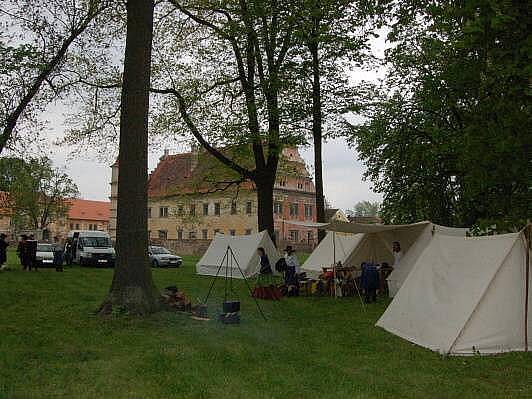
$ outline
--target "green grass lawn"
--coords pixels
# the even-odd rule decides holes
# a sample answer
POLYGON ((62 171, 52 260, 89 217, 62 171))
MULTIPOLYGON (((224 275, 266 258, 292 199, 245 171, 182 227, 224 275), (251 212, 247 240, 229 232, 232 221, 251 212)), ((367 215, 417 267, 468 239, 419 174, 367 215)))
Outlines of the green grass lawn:
MULTIPOLYGON (((242 282, 236 282, 236 291, 242 302, 242 323, 237 326, 224 326, 214 320, 207 322, 194 321, 185 315, 163 312, 142 320, 123 316, 102 319, 93 315, 110 285, 112 270, 74 267, 58 274, 52 269, 29 273, 18 269, 0 274, 0 398, 339 398, 369 398, 532 397, 532 355, 519 353, 488 357, 446 358, 402 340, 373 325, 387 305, 386 299, 364 311, 357 299, 291 298, 276 302, 260 302, 268 318, 266 323, 260 317, 242 282)), ((153 270, 158 287, 174 284, 194 298, 204 297, 211 279, 194 275, 194 258, 187 258, 183 268, 153 270)), ((209 311, 213 314, 221 301, 223 281, 219 280, 214 297, 209 302, 209 311)), ((14 265, 15 257, 10 252, 10 262, 14 265)))

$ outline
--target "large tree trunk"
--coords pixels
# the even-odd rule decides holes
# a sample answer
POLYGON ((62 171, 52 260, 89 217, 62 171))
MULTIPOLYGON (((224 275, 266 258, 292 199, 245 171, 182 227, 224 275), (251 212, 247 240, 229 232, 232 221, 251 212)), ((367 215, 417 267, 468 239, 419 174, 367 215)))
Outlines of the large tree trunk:
POLYGON ((277 239, 275 236, 273 209, 273 196, 275 177, 275 171, 272 176, 263 177, 255 180, 256 189, 257 191, 257 209, 258 227, 259 231, 267 230, 272 240, 277 243, 277 239))
POLYGON ((153 282, 147 255, 148 240, 147 231, 147 173, 148 121, 151 50, 154 5, 153 0, 127 0, 127 31, 121 105, 120 130, 118 197, 117 210, 117 260, 111 288, 107 299, 102 308, 103 313, 116 305, 132 313, 144 314, 156 311, 159 307, 159 295, 153 282))
MULTIPOLYGON (((309 44, 309 48, 312 58, 312 71, 313 75, 312 94, 312 125, 314 156, 314 170, 316 210, 317 218, 317 222, 326 222, 325 217, 325 208, 322 167, 322 110, 321 97, 320 74, 319 62, 318 43, 314 37, 309 44)), ((318 239, 319 243, 325 237, 325 230, 318 230, 318 239)))

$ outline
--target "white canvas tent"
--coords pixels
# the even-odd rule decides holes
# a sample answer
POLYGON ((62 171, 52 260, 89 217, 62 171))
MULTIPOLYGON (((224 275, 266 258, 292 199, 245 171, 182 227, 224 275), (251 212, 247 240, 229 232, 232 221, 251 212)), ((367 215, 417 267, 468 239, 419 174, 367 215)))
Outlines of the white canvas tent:
POLYGON ((441 226, 431 223, 426 225, 419 235, 416 238, 416 240, 406 252, 403 246, 403 241, 399 238, 398 240, 403 248, 403 257, 401 261, 400 267, 394 269, 387 279, 389 291, 389 296, 393 298, 397 293, 403 284, 423 250, 428 246, 433 238, 438 235, 443 235, 459 237, 466 237, 468 230, 467 228, 453 228, 441 226))
MULTIPOLYGON (((342 266, 353 267, 359 267, 362 262, 370 261, 378 263, 386 262, 392 266, 394 262, 392 247, 393 241, 399 241, 403 252, 400 269, 395 278, 392 282, 390 292, 394 295, 411 268, 411 264, 415 261, 435 230, 446 229, 428 222, 423 222, 406 225, 354 224, 356 223, 334 222, 329 224, 318 225, 323 228, 329 231, 326 236, 303 265, 302 269, 312 276, 319 274, 324 266, 333 266, 334 260, 342 262, 342 266)), ((448 229, 456 233, 465 236, 465 229, 448 229)))
POLYGON ((302 270, 306 272, 309 276, 316 277, 321 273, 324 266, 331 266, 336 262, 340 262, 346 266, 350 264, 350 258, 364 236, 364 234, 337 234, 334 232, 328 232, 324 238, 307 259, 302 266, 302 270))
POLYGON ((532 328, 530 319, 525 323, 527 309, 530 300, 527 296, 527 286, 530 282, 525 260, 527 251, 523 232, 496 236, 466 238, 436 233, 414 264, 403 285, 377 324, 392 333, 419 345, 444 354, 460 355, 497 353, 508 351, 521 351, 525 349, 525 330, 532 328))
MULTIPOLYGON (((243 278, 238 266, 240 267, 246 278, 256 275, 260 269, 257 251, 258 247, 263 247, 269 259, 273 269, 275 264, 279 258, 279 254, 266 230, 257 234, 236 236, 216 234, 209 247, 197 264, 196 269, 197 274, 216 276, 228 248, 231 248, 238 264, 229 257, 228 277, 239 278, 243 278)), ((220 270, 220 276, 225 276, 225 261, 223 266, 220 270)))

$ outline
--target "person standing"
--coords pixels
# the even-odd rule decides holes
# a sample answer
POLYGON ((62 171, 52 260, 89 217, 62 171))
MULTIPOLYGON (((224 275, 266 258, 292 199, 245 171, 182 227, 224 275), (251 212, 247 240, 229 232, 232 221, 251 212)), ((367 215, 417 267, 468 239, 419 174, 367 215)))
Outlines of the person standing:
POLYGON ((287 269, 285 273, 285 284, 287 288, 287 296, 297 296, 299 293, 299 287, 298 276, 300 269, 299 261, 296 255, 295 251, 292 246, 288 245, 285 250, 285 258, 287 269))
POLYGON ((32 268, 36 271, 37 271, 36 253, 37 253, 37 240, 35 240, 34 236, 35 235, 31 234, 26 242, 27 260, 29 269, 31 272, 32 268))
POLYGON ((1 235, 0 233, 0 268, 3 268, 5 263, 7 262, 7 249, 9 244, 6 242, 7 235, 2 233, 1 235))
POLYGON ((400 266, 400 262, 402 258, 403 255, 399 241, 394 241, 392 245, 392 249, 394 258, 394 263, 393 268, 396 269, 400 266))
POLYGON ((56 235, 54 238, 53 250, 54 258, 53 260, 55 268, 57 272, 62 272, 63 270, 63 259, 64 255, 63 252, 63 248, 60 243, 59 239, 56 235))
POLYGON ((27 251, 28 253, 27 243, 27 239, 28 239, 27 235, 23 234, 20 236, 20 240, 18 243, 17 250, 17 254, 19 258, 20 263, 23 269, 23 270, 27 270, 29 265, 28 264, 28 258, 27 251))
POLYGON ((377 297, 376 292, 379 287, 379 274, 377 269, 375 265, 365 262, 361 264, 362 275, 361 273, 361 285, 364 291, 365 299, 364 297, 365 303, 372 303, 376 302, 377 297))

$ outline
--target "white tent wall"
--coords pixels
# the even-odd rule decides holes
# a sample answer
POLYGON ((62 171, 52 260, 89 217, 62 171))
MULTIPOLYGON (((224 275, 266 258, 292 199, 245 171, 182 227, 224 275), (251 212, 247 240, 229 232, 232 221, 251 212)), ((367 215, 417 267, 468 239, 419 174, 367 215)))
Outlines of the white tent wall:
POLYGON ((389 265, 393 265, 394 259, 392 249, 392 245, 394 241, 400 242, 405 257, 410 251, 410 249, 415 243, 422 232, 430 227, 430 223, 407 225, 391 230, 386 230, 378 232, 365 234, 364 239, 354 252, 350 258, 350 263, 359 267, 362 262, 370 261, 377 263, 387 262, 389 265))
POLYGON ((471 238, 466 238, 436 233, 418 258, 400 290, 379 320, 377 325, 407 340, 441 353, 462 354, 472 354, 472 348, 481 353, 500 352, 506 350, 519 350, 524 344, 524 327, 523 323, 524 305, 524 247, 519 234, 471 238))
POLYGON ((322 272, 322 267, 327 266, 332 266, 334 262, 342 262, 342 265, 351 266, 351 263, 347 260, 363 238, 365 234, 348 234, 331 232, 327 232, 324 238, 307 259, 301 267, 309 276, 316 277, 322 272))
POLYGON ((465 228, 454 228, 441 226, 434 224, 428 224, 423 227, 421 232, 417 236, 414 234, 403 234, 398 240, 404 249, 403 243, 408 244, 411 242, 412 238, 416 237, 415 241, 406 252, 404 252, 400 267, 393 270, 387 279, 389 291, 389 295, 392 299, 397 293, 411 271, 414 265, 424 249, 428 246, 434 235, 439 234, 460 237, 466 237, 467 233, 469 229, 465 228))
MULTIPOLYGON (((220 234, 216 234, 209 247, 202 257, 196 265, 196 270, 197 274, 215 276, 218 271, 226 253, 228 246, 231 248, 238 264, 229 257, 228 272, 228 276, 241 279, 243 278, 238 266, 240 267, 246 278, 256 275, 260 271, 259 258, 257 251, 258 247, 263 247, 269 259, 273 270, 275 264, 280 257, 278 252, 266 230, 256 234, 240 236, 233 236, 220 234)), ((225 270, 226 260, 220 270, 220 276, 225 276, 225 270)))
MULTIPOLYGON (((470 354, 475 353, 477 349, 483 353, 498 353, 510 351, 525 351, 524 330, 525 315, 524 310, 525 302, 525 250, 521 240, 517 239, 508 256, 487 288, 485 294, 463 329, 460 335, 451 349, 452 354, 470 354)), ((532 322, 529 316, 528 323, 528 331, 532 331, 532 322)))

